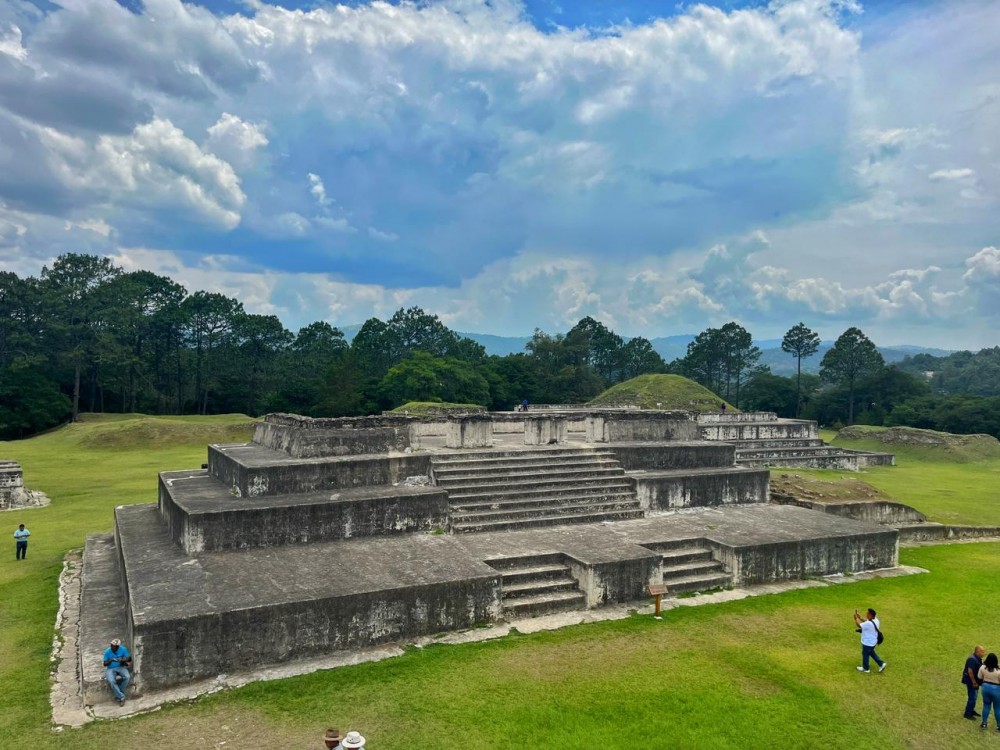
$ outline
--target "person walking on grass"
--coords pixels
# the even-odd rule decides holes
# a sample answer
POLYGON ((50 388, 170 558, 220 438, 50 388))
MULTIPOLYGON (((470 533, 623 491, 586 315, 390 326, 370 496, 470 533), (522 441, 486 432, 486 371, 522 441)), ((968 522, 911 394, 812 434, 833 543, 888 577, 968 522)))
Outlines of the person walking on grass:
POLYGON ((24 524, 20 524, 17 530, 14 531, 14 537, 16 541, 16 560, 21 560, 26 558, 28 539, 30 535, 30 531, 25 528, 24 524))
POLYGON ((857 630, 861 634, 862 654, 862 664, 857 667, 858 671, 866 674, 870 672, 869 668, 870 658, 879 666, 879 672, 883 672, 888 665, 878 655, 875 650, 880 641, 880 624, 874 609, 869 608, 863 619, 856 609, 853 615, 857 630))
POLYGON ((964 718, 971 720, 981 716, 975 711, 980 684, 978 675, 983 663, 985 648, 981 645, 976 645, 973 652, 966 660, 961 682, 967 687, 967 701, 964 713, 964 718))
POLYGON ((983 698, 983 707, 981 729, 986 730, 991 709, 993 713, 998 732, 1000 732, 1000 665, 996 653, 990 653, 985 659, 977 674, 978 680, 982 688, 983 698))

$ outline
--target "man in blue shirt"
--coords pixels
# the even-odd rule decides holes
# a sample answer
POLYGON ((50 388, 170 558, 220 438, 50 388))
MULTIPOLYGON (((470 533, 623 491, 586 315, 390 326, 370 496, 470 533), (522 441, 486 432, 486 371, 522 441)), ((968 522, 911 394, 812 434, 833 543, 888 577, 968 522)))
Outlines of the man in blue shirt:
POLYGON ((961 681, 967 688, 967 701, 964 713, 964 719, 975 719, 981 715, 975 711, 979 687, 978 677, 979 669, 982 665, 985 648, 978 644, 971 655, 967 658, 961 681))
POLYGON ((16 541, 16 559, 19 560, 26 558, 26 554, 28 539, 30 535, 30 531, 25 528, 24 524, 20 524, 18 529, 14 533, 14 537, 16 541))
POLYGON ((115 638, 110 641, 110 646, 104 651, 103 662, 106 669, 106 680, 114 693, 119 705, 124 705, 125 699, 125 690, 128 686, 130 681, 130 673, 127 666, 131 665, 132 660, 128 649, 122 645, 119 639, 115 638), (118 676, 121 676, 121 684, 118 683, 118 676))

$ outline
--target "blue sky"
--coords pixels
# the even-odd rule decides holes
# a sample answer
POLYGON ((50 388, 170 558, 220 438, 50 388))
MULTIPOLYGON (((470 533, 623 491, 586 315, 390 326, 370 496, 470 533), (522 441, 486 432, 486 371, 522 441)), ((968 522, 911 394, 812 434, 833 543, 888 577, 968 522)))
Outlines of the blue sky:
POLYGON ((1000 55, 1000 3, 795 0, 708 3, 433 0, 416 4, 146 0, 63 0, 58 4, 10 0, 0 5, 0 268, 33 275, 60 252, 83 251, 108 255, 127 268, 148 268, 187 285, 238 296, 251 311, 277 314, 292 329, 318 319, 345 326, 413 303, 437 313, 453 328, 508 335, 563 330, 590 314, 626 335, 661 336, 695 331, 736 319, 761 338, 777 336, 800 319, 830 338, 857 324, 882 344, 917 343, 951 348, 996 345, 1000 314, 1000 55))

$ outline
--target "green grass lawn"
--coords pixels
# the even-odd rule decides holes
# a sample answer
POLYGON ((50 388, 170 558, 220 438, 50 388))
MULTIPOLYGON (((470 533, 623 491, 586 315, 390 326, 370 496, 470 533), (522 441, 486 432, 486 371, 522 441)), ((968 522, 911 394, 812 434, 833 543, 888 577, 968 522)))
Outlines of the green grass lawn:
MULTIPOLYGON (((156 470, 198 466, 204 459, 204 422, 180 419, 201 442, 153 446, 105 447, 97 434, 111 422, 86 422, 33 440, 0 444, 0 455, 22 461, 30 488, 45 490, 54 500, 48 508, 1 514, 8 522, 9 556, 0 566, 0 748, 261 748, 319 748, 325 726, 361 729, 373 750, 512 748, 849 748, 968 748, 1000 745, 1000 735, 982 737, 976 725, 959 717, 965 693, 958 680, 963 659, 976 641, 1000 652, 993 594, 999 573, 1000 544, 986 543, 902 550, 901 562, 929 568, 931 574, 799 591, 718 605, 670 610, 660 623, 645 616, 484 643, 410 650, 401 658, 251 686, 122 721, 101 721, 67 733, 52 734, 49 724, 49 662, 58 576, 64 551, 80 546, 88 533, 109 531, 115 504, 154 501, 156 470), (860 652, 850 613, 867 605, 879 609, 887 639, 880 652, 890 665, 885 674, 859 675, 854 668, 860 652), (27 562, 15 563, 12 531, 21 520, 33 531, 27 562)), ((954 477, 916 463, 888 471, 911 476, 913 485, 954 481, 954 477)), ((226 440, 243 418, 235 416, 214 423, 226 440)), ((117 421, 118 429, 143 419, 117 421)))

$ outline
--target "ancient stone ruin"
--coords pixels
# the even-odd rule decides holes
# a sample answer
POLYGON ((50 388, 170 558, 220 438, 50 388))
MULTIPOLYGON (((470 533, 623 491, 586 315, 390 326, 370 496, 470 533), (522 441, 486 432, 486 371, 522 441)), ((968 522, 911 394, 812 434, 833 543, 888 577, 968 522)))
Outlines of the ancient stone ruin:
POLYGON ((666 583, 670 595, 838 573, 893 567, 897 564, 897 530, 794 506, 768 504, 769 471, 737 463, 737 446, 723 439, 765 439, 762 434, 732 436, 690 413, 625 409, 551 409, 534 412, 458 414, 419 419, 399 414, 334 420, 272 414, 256 425, 252 443, 208 446, 207 468, 161 473, 157 504, 118 507, 112 535, 89 537, 84 554, 80 636, 81 673, 88 702, 95 701, 102 677, 100 655, 110 634, 121 636, 134 648, 137 681, 146 691, 281 663, 540 614, 645 600, 648 585, 666 583))
POLYGON ((0 460, 0 510, 8 510, 20 508, 35 507, 47 504, 49 499, 41 492, 33 492, 25 488, 23 480, 23 473, 21 467, 17 462, 10 460, 0 460))

